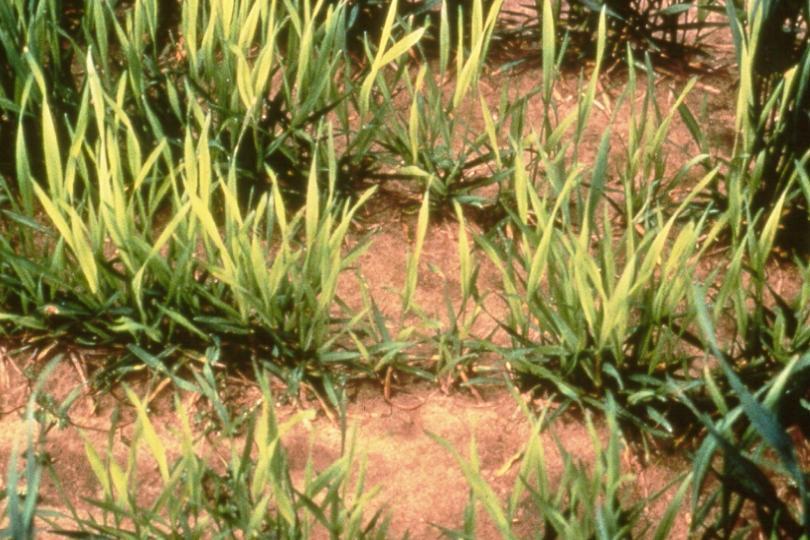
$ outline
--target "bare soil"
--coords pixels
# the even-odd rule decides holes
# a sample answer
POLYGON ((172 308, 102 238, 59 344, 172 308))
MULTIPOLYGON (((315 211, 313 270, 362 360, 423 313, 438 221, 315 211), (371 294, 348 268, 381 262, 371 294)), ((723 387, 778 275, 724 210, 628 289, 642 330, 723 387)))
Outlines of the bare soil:
MULTIPOLYGON (((439 538, 439 527, 461 528, 469 488, 454 457, 431 438, 428 433, 443 437, 468 458, 471 439, 475 440, 484 477, 501 497, 508 494, 515 481, 520 455, 530 427, 514 398, 504 389, 491 388, 478 399, 459 393, 447 395, 431 385, 414 385, 386 400, 377 385, 357 386, 347 413, 348 432, 355 431, 357 456, 367 459, 367 486, 381 489, 374 504, 391 515, 390 537, 439 538)), ((45 436, 43 450, 62 486, 55 484, 51 475, 45 475, 39 498, 40 508, 67 512, 66 498, 82 516, 97 511, 83 499, 102 497, 101 489, 86 458, 85 444, 91 445, 102 455, 108 447, 113 411, 117 409, 121 416, 113 435, 113 454, 122 464, 128 455, 134 415, 119 388, 96 396, 88 390, 78 369, 66 362, 58 365, 42 391, 59 404, 77 387, 83 392, 68 411, 69 424, 60 428, 54 424, 45 436)), ((319 413, 314 421, 299 424, 283 438, 294 481, 301 481, 310 455, 316 470, 322 470, 341 456, 341 428, 323 412, 316 400, 298 405, 277 405, 277 415, 282 422, 303 407, 314 407, 319 413)), ((0 462, 7 464, 14 444, 24 443, 27 432, 22 413, 30 390, 28 378, 5 360, 0 388, 0 462)), ((595 456, 592 437, 580 419, 564 416, 544 435, 548 473, 553 482, 562 472, 563 463, 553 438, 557 438, 578 462, 592 463, 595 456)), ((630 451, 623 453, 622 466, 632 477, 627 497, 649 496, 672 481, 680 472, 670 462, 641 465, 630 451)), ((169 389, 154 395, 150 405, 151 418, 171 455, 179 450, 171 444, 180 428, 169 389)), ((197 450, 215 469, 230 459, 232 445, 239 449, 244 441, 226 439, 213 434, 201 438, 197 450)), ((145 500, 154 497, 161 482, 155 463, 143 451, 138 462, 138 476, 145 500)), ((226 393, 237 392, 236 409, 249 409, 261 395, 253 382, 231 379, 226 393)), ((182 398, 189 407, 190 416, 199 420, 193 426, 200 434, 205 428, 208 406, 191 393, 182 398)), ((479 539, 498 538, 497 531, 481 510, 478 528, 479 539)), ((531 535, 533 522, 531 514, 525 514, 514 528, 531 535)), ((646 511, 649 524, 665 509, 667 497, 646 511)), ((41 538, 61 538, 49 526, 42 524, 41 538)), ((604 426, 597 426, 597 435, 603 445, 607 435, 604 426)), ((687 516, 680 516, 679 531, 687 531, 687 516)), ((146 387, 135 382, 136 393, 146 394, 146 387)), ((0 481, 0 490, 5 490, 5 475, 0 481)), ((56 519, 57 525, 69 521, 56 519)))

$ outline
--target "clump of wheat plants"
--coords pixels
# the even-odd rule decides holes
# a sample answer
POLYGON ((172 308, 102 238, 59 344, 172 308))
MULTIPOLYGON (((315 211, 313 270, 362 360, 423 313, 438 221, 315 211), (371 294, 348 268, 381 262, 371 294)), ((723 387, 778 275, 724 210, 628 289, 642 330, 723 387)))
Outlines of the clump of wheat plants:
MULTIPOLYGON (((325 533, 334 538, 384 538, 388 524, 383 509, 369 509, 377 489, 366 487, 364 469, 349 432, 345 452, 326 468, 317 472, 311 462, 306 465, 302 482, 293 482, 282 438, 294 426, 313 420, 314 412, 301 412, 282 422, 277 419, 266 373, 257 372, 261 395, 253 409, 237 416, 231 415, 216 388, 206 387, 204 375, 195 389, 205 395, 210 407, 218 412, 219 429, 229 440, 229 460, 223 471, 213 467, 200 453, 205 434, 193 432, 187 401, 175 395, 175 416, 170 426, 157 426, 149 416, 149 396, 143 397, 126 387, 126 397, 137 416, 123 461, 111 436, 107 448, 99 448, 84 434, 85 459, 100 490, 97 500, 87 497, 91 510, 75 508, 76 501, 42 455, 37 442, 29 434, 25 473, 27 493, 18 494, 17 454, 11 456, 5 509, 10 525, 0 531, 0 537, 34 538, 46 523, 51 533, 69 537, 108 536, 119 538, 168 537, 179 534, 191 538, 271 535, 278 538, 310 538, 325 533), (62 494, 71 526, 65 527, 59 513, 36 507, 36 495, 40 477, 47 472, 62 494), (158 479, 144 477, 146 469, 138 467, 145 459, 155 463, 158 479), (144 484, 156 482, 157 492, 153 497, 144 495, 144 484), (176 439, 157 433, 168 427, 176 439), (237 434, 245 441, 238 447, 237 434), (35 513, 41 521, 34 522, 35 513)), ((45 420, 36 416, 38 387, 26 411, 29 430, 45 420)), ((40 385, 48 380, 47 370, 39 379, 40 385)))

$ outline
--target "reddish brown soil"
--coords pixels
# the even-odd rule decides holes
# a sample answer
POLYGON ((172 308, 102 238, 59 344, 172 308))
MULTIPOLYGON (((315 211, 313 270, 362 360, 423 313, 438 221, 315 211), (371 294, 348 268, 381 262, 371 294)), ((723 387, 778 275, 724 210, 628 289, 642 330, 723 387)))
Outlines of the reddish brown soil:
MULTIPOLYGON (((367 459, 367 486, 381 488, 373 506, 386 508, 391 514, 390 537, 434 538, 440 536, 436 525, 460 529, 469 488, 453 456, 427 434, 439 435, 468 457, 470 439, 475 438, 483 476, 501 497, 508 494, 516 478, 519 454, 527 438, 528 424, 513 397, 504 390, 484 391, 481 401, 460 393, 445 395, 433 386, 415 385, 385 401, 377 385, 357 386, 347 413, 348 425, 356 430, 356 450, 359 457, 367 459)), ((40 491, 39 508, 66 511, 65 497, 83 514, 95 510, 82 499, 101 497, 101 489, 86 459, 85 441, 103 454, 107 448, 112 411, 118 406, 122 416, 114 437, 113 454, 122 464, 126 459, 134 414, 119 389, 99 396, 82 395, 69 410, 70 425, 63 428, 54 426, 44 437, 42 447, 60 481, 61 490, 47 474, 40 491)), ((321 470, 340 457, 341 431, 337 423, 325 416, 317 401, 304 404, 319 410, 315 421, 299 424, 284 439, 294 481, 301 481, 310 453, 316 470, 321 470)), ((7 464, 13 443, 24 441, 26 428, 22 415, 28 388, 27 379, 6 361, 0 391, 0 426, 0 461, 7 464)), ((562 417, 545 435, 548 473, 553 482, 562 470, 562 462, 552 438, 556 437, 577 461, 590 464, 595 457, 591 437, 582 422, 562 417)), ((642 468, 630 452, 624 452, 622 464, 626 472, 634 477, 626 496, 633 498, 652 494, 679 474, 668 465, 648 465, 642 468)), ((175 434, 179 424, 171 403, 170 389, 156 395, 150 404, 152 421, 171 453, 177 454, 175 434)), ((66 362, 58 366, 43 390, 58 403, 82 383, 79 372, 66 362)), ((207 457, 212 468, 230 459, 232 445, 239 449, 244 440, 231 440, 210 436, 201 439, 196 452, 207 457)), ((148 500, 156 495, 160 480, 156 466, 144 450, 137 469, 143 497, 148 500)), ((233 380, 227 393, 239 390, 238 408, 247 408, 260 397, 256 386, 233 380)), ((479 538, 498 538, 497 532, 481 510, 478 527, 479 538)), ((202 399, 188 394, 182 398, 191 408, 191 417, 208 409, 202 399)), ((532 532, 531 513, 514 524, 516 530, 532 532)), ((292 416, 298 407, 278 406, 277 413, 281 421, 292 416)), ((666 504, 666 497, 647 511, 651 523, 666 504)), ((41 538, 59 537, 44 523, 41 538)), ((596 429, 603 442, 607 435, 602 427, 596 429)), ((685 515, 679 526, 682 532, 687 526, 685 515)), ((58 525, 69 526, 69 520, 56 520, 58 525)), ((0 489, 6 489, 2 476, 0 489)))

